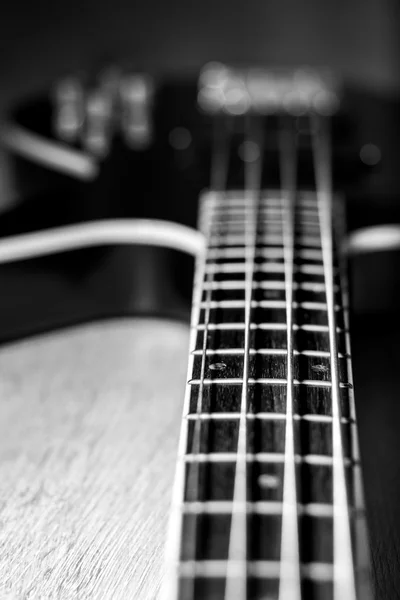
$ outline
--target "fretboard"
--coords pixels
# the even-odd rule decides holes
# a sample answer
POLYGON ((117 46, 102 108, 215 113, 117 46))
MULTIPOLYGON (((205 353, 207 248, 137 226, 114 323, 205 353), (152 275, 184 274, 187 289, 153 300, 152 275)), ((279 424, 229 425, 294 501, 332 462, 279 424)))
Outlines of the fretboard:
POLYGON ((273 190, 211 191, 201 197, 199 223, 207 241, 206 254, 198 260, 195 277, 188 375, 169 540, 165 600, 363 600, 371 597, 369 562, 354 403, 348 325, 346 279, 337 250, 337 239, 342 234, 343 223, 340 199, 333 198, 322 173, 316 175, 316 191, 273 190))

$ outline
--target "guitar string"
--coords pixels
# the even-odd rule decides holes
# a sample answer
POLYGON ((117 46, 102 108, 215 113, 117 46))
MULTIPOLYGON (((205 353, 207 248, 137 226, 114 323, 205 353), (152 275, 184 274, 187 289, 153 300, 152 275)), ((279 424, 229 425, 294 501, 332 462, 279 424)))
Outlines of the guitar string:
MULTIPOLYGON (((197 455, 187 453, 189 426, 189 421, 186 417, 190 414, 190 404, 192 392, 191 379, 193 375, 195 356, 193 352, 196 347, 198 332, 203 329, 204 333, 203 340, 207 338, 205 325, 199 325, 200 313, 200 302, 204 288, 204 276, 206 269, 207 251, 210 243, 211 231, 211 224, 210 211, 208 204, 210 200, 214 207, 218 192, 212 191, 207 196, 202 196, 199 208, 199 227, 205 239, 205 251, 198 255, 195 268, 194 287, 194 300, 191 318, 187 380, 180 432, 178 453, 172 497, 172 504, 169 522, 165 555, 166 574, 163 581, 161 596, 162 600, 177 600, 180 592, 181 574, 180 565, 185 532, 183 526, 184 511, 183 507, 186 485, 186 468, 189 456, 196 462, 197 455)), ((224 189, 227 175, 223 167, 225 154, 215 144, 214 148, 215 152, 212 156, 212 165, 210 187, 215 186, 219 189, 224 189)), ((192 596, 195 591, 193 580, 190 591, 192 596)), ((207 288, 213 289, 212 282, 207 288)), ((204 376, 202 380, 204 386, 204 376)))
POLYGON ((264 143, 260 133, 261 128, 257 128, 253 118, 247 115, 245 119, 245 136, 244 148, 245 168, 244 197, 247 204, 247 213, 245 219, 245 264, 246 268, 245 283, 245 298, 246 302, 245 313, 243 373, 236 460, 235 467, 233 496, 226 573, 225 591, 224 596, 225 600, 244 600, 247 596, 247 525, 248 513, 241 508, 246 505, 247 495, 247 416, 251 319, 251 306, 257 237, 257 218, 261 187, 262 161, 264 143), (257 156, 251 158, 250 154, 254 148, 258 152, 257 156))
POLYGON ((333 558, 334 566, 333 589, 333 600, 357 600, 355 578, 346 477, 341 422, 340 386, 336 332, 336 322, 334 288, 333 249, 333 214, 330 133, 330 125, 328 119, 313 115, 311 119, 312 150, 313 156, 316 192, 321 232, 321 242, 324 271, 329 330, 332 417, 333 507, 334 512, 333 523, 333 558))
MULTIPOLYGON (((189 346, 189 355, 187 371, 187 379, 182 416, 175 476, 173 486, 171 507, 165 552, 165 572, 160 596, 162 600, 178 600, 180 592, 181 573, 180 566, 183 538, 183 516, 182 503, 184 498, 187 455, 188 433, 188 422, 187 416, 190 412, 191 386, 189 381, 193 373, 194 357, 191 351, 195 349, 199 325, 200 305, 196 303, 192 311, 189 346)), ((204 274, 206 258, 206 251, 197 257, 195 268, 194 297, 200 298, 201 288, 198 284, 199 275, 204 274)), ((199 225, 202 221, 204 204, 199 207, 199 225)), ((204 226, 203 233, 207 241, 210 232, 204 226)))
MULTIPOLYGON (((208 204, 206 218, 207 239, 206 254, 209 246, 216 203, 226 191, 229 169, 230 138, 226 125, 225 117, 214 119, 213 130, 213 144, 210 183, 212 203, 208 204)), ((203 414, 204 383, 207 357, 208 329, 210 321, 211 303, 213 291, 214 274, 213 270, 206 272, 204 267, 201 274, 201 279, 197 283, 200 287, 199 297, 203 297, 204 285, 204 274, 206 274, 206 296, 204 312, 204 323, 199 386, 196 407, 196 415, 203 414)), ((188 494, 199 502, 200 462, 193 462, 189 467, 189 472, 187 484, 188 494)), ((195 423, 190 453, 194 455, 201 453, 202 434, 208 440, 208 423, 203 424, 200 418, 195 423)), ((197 558, 197 534, 199 515, 195 514, 190 522, 190 525, 185 532, 186 539, 191 541, 194 562, 197 558)), ((190 597, 195 598, 195 591, 196 579, 192 578, 191 583, 190 597)))
POLYGON ((292 118, 286 117, 280 129, 279 149, 280 159, 281 189, 283 208, 283 232, 286 306, 287 346, 286 422, 285 427, 285 459, 284 464, 281 539, 280 574, 279 581, 279 600, 301 600, 301 585, 299 539, 298 507, 296 481, 296 471, 294 437, 294 354, 293 322, 294 252, 296 187, 297 183, 297 149, 294 135, 292 118))

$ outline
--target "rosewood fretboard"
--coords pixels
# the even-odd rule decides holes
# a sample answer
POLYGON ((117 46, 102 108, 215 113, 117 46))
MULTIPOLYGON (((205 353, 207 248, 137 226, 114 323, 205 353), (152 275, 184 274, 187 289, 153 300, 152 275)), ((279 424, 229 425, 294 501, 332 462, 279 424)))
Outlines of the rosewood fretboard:
POLYGON ((346 280, 336 247, 343 228, 341 204, 331 193, 329 158, 329 138, 323 118, 317 124, 313 148, 315 163, 315 189, 296 190, 295 137, 282 137, 281 189, 257 189, 257 152, 249 156, 243 191, 209 191, 201 197, 199 225, 207 240, 207 250, 196 267, 189 368, 168 553, 170 571, 166 575, 166 599, 171 600, 362 600, 370 598, 367 542, 355 419, 348 326, 346 280))

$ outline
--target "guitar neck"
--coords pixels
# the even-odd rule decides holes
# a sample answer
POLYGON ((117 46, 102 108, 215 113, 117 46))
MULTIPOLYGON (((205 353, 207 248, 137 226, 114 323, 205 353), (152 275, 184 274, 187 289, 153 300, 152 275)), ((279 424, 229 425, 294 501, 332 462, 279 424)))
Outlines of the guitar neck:
POLYGON ((261 152, 251 154, 246 171, 243 191, 211 191, 201 196, 199 224, 207 240, 207 250, 196 266, 188 376, 168 552, 169 568, 166 578, 166 599, 175 600, 315 599, 354 600, 370 598, 369 562, 356 426, 348 326, 346 278, 336 249, 344 227, 340 199, 333 198, 330 179, 329 144, 325 121, 320 120, 314 142, 315 189, 296 190, 296 156, 294 138, 282 136, 284 149, 280 190, 258 189, 261 152))

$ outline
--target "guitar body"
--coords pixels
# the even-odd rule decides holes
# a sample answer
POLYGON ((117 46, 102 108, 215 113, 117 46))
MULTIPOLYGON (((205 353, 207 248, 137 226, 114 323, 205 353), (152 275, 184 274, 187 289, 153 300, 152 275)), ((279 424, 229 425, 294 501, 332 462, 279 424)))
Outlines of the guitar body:
POLYGON ((0 546, 1 598, 130 598, 151 600, 157 597, 163 574, 164 546, 178 440, 187 357, 188 331, 185 325, 172 321, 126 318, 104 321, 47 334, 3 346, 0 356, 2 377, 1 430, 1 512, 2 528, 0 546))
MULTIPOLYGON (((175 251, 143 246, 125 247, 110 245, 11 263, 0 267, 0 339, 3 343, 0 356, 4 400, 0 404, 1 439, 0 468, 3 528, 0 533, 1 592, 15 598, 157 598, 162 577, 163 552, 178 443, 186 371, 193 262, 175 251)), ((99 176, 89 182, 53 172, 11 151, 16 184, 23 202, 0 215, 0 233, 5 236, 68 224, 111 218, 158 218, 195 226, 200 191, 209 185, 211 120, 196 109, 196 84, 191 81, 161 85, 154 117, 155 141, 147 151, 128 151, 119 140, 99 166, 99 176), (170 139, 173 131, 190 135, 188 145, 170 139)), ((377 409, 375 392, 396 361, 395 330, 384 337, 378 323, 394 324, 393 313, 381 312, 397 308, 396 287, 388 273, 397 271, 397 258, 387 254, 381 259, 356 258, 351 266, 353 364, 355 368, 356 397, 376 598, 396 599, 400 585, 397 563, 400 487, 396 472, 397 426, 400 422, 394 385, 388 385, 377 409), (376 343, 392 349, 378 357, 370 350, 376 343)), ((346 190, 348 221, 351 229, 399 219, 397 203, 399 188, 397 101, 354 89, 345 90, 342 116, 333 130, 335 148, 340 148, 334 161, 335 181, 346 190), (382 160, 376 169, 367 167, 359 159, 360 148, 369 142, 381 148, 382 160)), ((20 106, 9 116, 12 123, 43 136, 51 135, 51 102, 45 95, 20 106)), ((272 187, 277 183, 277 165, 271 165, 272 187)))

